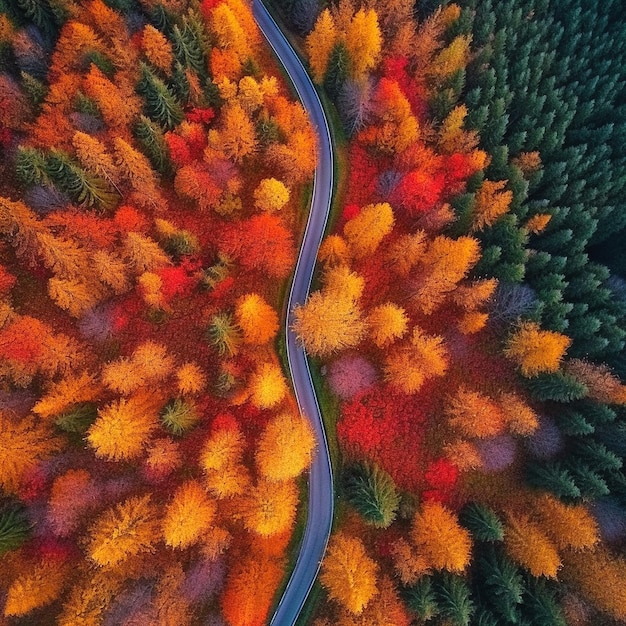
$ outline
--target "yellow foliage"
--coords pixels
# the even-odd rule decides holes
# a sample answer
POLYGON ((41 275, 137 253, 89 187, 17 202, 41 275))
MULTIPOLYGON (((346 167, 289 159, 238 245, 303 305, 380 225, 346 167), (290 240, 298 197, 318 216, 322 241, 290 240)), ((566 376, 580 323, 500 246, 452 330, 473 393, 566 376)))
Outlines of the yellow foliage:
POLYGON ((232 427, 230 428, 223 428, 215 430, 207 440, 203 448, 200 459, 200 465, 206 472, 214 470, 219 471, 234 465, 240 461, 243 453, 245 441, 242 433, 239 428, 232 427))
POLYGON ((245 527, 250 531, 259 535, 266 537, 283 533, 292 527, 298 502, 298 491, 294 481, 274 482, 261 480, 253 487, 247 490, 241 502, 240 509, 245 527))
POLYGON ((46 392, 36 404, 32 408, 33 413, 45 418, 56 416, 72 405, 78 403, 95 401, 98 398, 102 390, 101 386, 96 380, 94 375, 85 371, 81 373, 69 376, 56 383, 52 383, 46 392))
POLYGON ((337 33, 333 17, 328 9, 324 9, 320 14, 313 29, 306 38, 306 49, 313 78, 316 83, 321 84, 323 80, 332 51, 337 41, 337 33))
POLYGON ((571 341, 568 337, 557 332, 542 330, 536 322, 523 322, 518 329, 509 339, 504 353, 509 358, 519 367, 522 374, 528 377, 534 376, 543 372, 552 372, 557 371, 567 348, 571 345, 571 341))
POLYGON ((92 257, 93 267, 99 280, 111 288, 115 294, 119 295, 127 292, 130 288, 130 283, 127 276, 128 269, 126 264, 117 256, 104 250, 98 250, 94 252, 92 257))
POLYGON ((216 505, 209 497, 199 482, 192 480, 180 486, 176 491, 171 501, 166 508, 163 523, 163 535, 167 546, 183 549, 199 541, 205 533, 209 530, 216 512, 216 505))
POLYGON ((425 556, 418 553, 414 546, 413 546, 402 537, 391 545, 391 553, 395 572, 404 585, 412 585, 423 575, 429 571, 430 566, 425 556))
POLYGON ((440 19, 442 24, 444 28, 448 28, 461 17, 461 8, 458 4, 452 3, 443 8, 441 12, 440 19))
POLYGON ((471 441, 459 440, 449 443, 444 446, 444 453, 447 459, 457 467, 461 471, 477 469, 482 466, 482 459, 480 454, 475 445, 471 441))
POLYGON ((327 293, 323 292, 313 292, 304 305, 298 306, 294 309, 295 322, 293 327, 299 339, 309 354, 316 356, 325 356, 342 349, 356 346, 364 336, 366 327, 359 309, 351 298, 342 297, 338 298, 335 293, 327 293))
POLYGON ((490 398, 476 391, 473 391, 462 385, 450 400, 446 410, 448 417, 448 422, 451 427, 456 429, 463 435, 470 438, 474 437, 483 438, 490 437, 500 434, 504 428, 505 419, 502 407, 490 398))
POLYGON ((444 153, 451 154, 455 152, 460 152, 467 153, 474 149, 478 144, 479 139, 477 131, 467 131, 463 129, 465 119, 468 113, 468 108, 464 105, 458 105, 450 112, 443 122, 439 132, 439 137, 438 144, 440 148, 444 153))
POLYGON ((472 222, 472 230, 483 230, 485 227, 493 225, 500 217, 508 212, 513 198, 513 192, 510 190, 504 190, 508 182, 507 180, 495 181, 485 180, 475 195, 474 212, 472 222))
POLYGON ((202 392, 206 387, 206 376, 200 367, 196 363, 190 362, 186 362, 179 367, 176 372, 177 386, 179 392, 183 395, 194 395, 202 392))
POLYGON ((59 626, 100 626, 103 621, 103 615, 115 594, 119 589, 119 582, 112 577, 108 570, 92 572, 90 570, 88 575, 83 574, 69 592, 57 622, 59 626))
POLYGON ((537 415, 534 410, 525 403, 520 397, 513 393, 504 393, 500 395, 499 402, 508 428, 512 433, 523 436, 529 436, 537 429, 539 424, 537 415))
POLYGON ((255 458, 260 475, 270 481, 283 481, 293 479, 310 466, 315 445, 315 438, 309 420, 299 414, 283 413, 272 418, 267 425, 259 440, 255 458))
POLYGON ((36 465, 38 461, 47 457, 61 448, 60 441, 54 438, 48 428, 41 424, 31 416, 21 420, 7 413, 0 413, 0 488, 10 495, 17 492, 23 474, 36 465))
POLYGON ((45 559, 34 564, 27 572, 19 576, 12 582, 7 591, 4 612, 4 617, 20 617, 57 599, 62 592, 68 573, 68 568, 57 562, 45 559))
POLYGON ((86 133, 77 130, 72 137, 72 144, 76 151, 76 155, 84 168, 97 176, 101 176, 117 189, 120 179, 120 173, 118 168, 114 162, 112 157, 107 151, 105 145, 96 138, 86 133))
POLYGON ((350 255, 347 243, 341 235, 333 234, 326 236, 319 248, 318 255, 318 261, 322 263, 327 267, 338 265, 346 265, 350 259, 350 255))
POLYGON ((207 470, 205 477, 205 482, 208 489, 218 499, 232 498, 234 496, 240 496, 249 491, 251 480, 249 473, 245 467, 240 464, 232 464, 225 466, 219 470, 207 470))
POLYGON ((53 301, 62 309, 66 310, 72 317, 79 317, 99 303, 104 294, 99 283, 93 282, 89 283, 79 279, 62 279, 53 277, 48 280, 48 294, 53 301))
POLYGON ((417 326, 413 331, 410 341, 398 346, 394 346, 386 357, 384 368, 385 379, 392 385, 404 393, 410 394, 415 393, 421 388, 425 381, 431 378, 444 375, 448 366, 448 353, 441 336, 425 335, 417 326))
POLYGON ((266 178, 260 181, 253 194, 254 197, 255 207, 263 211, 272 212, 279 210, 289 201, 290 193, 289 189, 280 181, 274 178, 266 178))
POLYGON ((470 562, 472 542, 469 532, 461 527, 455 514, 439 502, 432 501, 423 503, 422 509, 415 516, 412 527, 411 536, 418 553, 423 556, 431 568, 438 570, 445 570, 458 573, 462 573, 470 562))
POLYGON ((87 441, 95 450, 96 456, 114 460, 126 460, 138 457, 148 442, 151 434, 158 427, 158 419, 156 414, 146 410, 144 399, 140 397, 132 397, 114 402, 98 410, 98 417, 87 433, 87 441))
POLYGON ((250 115, 257 111, 263 103, 264 94, 259 83, 251 76, 245 76, 238 82, 238 87, 237 100, 244 110, 250 115))
POLYGON ((449 45, 436 55, 428 69, 429 76, 439 83, 465 67, 469 60, 470 53, 471 35, 459 35, 449 45))
POLYGON ((245 157, 254 153, 257 148, 256 130, 252 121, 241 105, 235 102, 226 105, 221 109, 219 130, 211 129, 208 133, 208 143, 209 147, 223 152, 225 156, 239 164, 245 157))
POLYGON ((359 300, 365 288, 365 281, 361 276, 354 272, 346 265, 336 265, 326 269, 322 276, 323 288, 324 293, 330 295, 334 294, 339 298, 343 298, 355 302, 359 300))
POLYGON ((495 278, 473 281, 471 284, 458 286, 452 293, 452 298, 455 304, 467 311, 474 311, 487 302, 493 294, 497 286, 498 282, 495 278))
POLYGON ((143 272, 136 281, 141 290, 141 294, 144 302, 150 306, 157 308, 164 308, 166 305, 161 289, 162 289, 162 281, 159 275, 151 272, 143 272))
POLYGON ((370 335, 375 344, 380 348, 390 344, 396 339, 403 337, 407 330, 408 318, 403 308, 391 302, 387 302, 372 309, 366 319, 369 329, 370 335))
POLYGON ((162 249, 152 239, 136 232, 127 233, 123 243, 124 256, 137 276, 146 271, 153 271, 171 265, 172 261, 162 249))
POLYGON ((255 345, 263 345, 275 338, 279 328, 278 315, 274 308, 267 303, 261 296, 255 293, 250 293, 239 298, 236 303, 235 312, 235 316, 238 326, 242 329, 244 343, 255 345))
POLYGON ((281 402, 288 393, 288 389, 286 381, 281 369, 277 364, 271 363, 264 363, 258 366, 250 381, 251 403, 258 408, 265 409, 272 408, 281 402))
POLYGON ((373 9, 360 8, 354 15, 346 32, 345 43, 350 58, 353 77, 359 79, 368 71, 375 67, 381 51, 382 43, 382 37, 379 26, 377 12, 373 9))
POLYGON ((114 566, 128 558, 146 551, 151 552, 160 535, 155 506, 150 501, 150 496, 130 498, 103 513, 90 528, 90 539, 87 550, 90 558, 99 566, 114 566))
POLYGON ((542 523, 542 527, 555 543, 559 550, 569 548, 576 550, 582 550, 594 547, 600 540, 599 529, 595 520, 585 505, 567 505, 553 496, 546 494, 536 499, 534 506, 537 515, 542 523))
POLYGON ((532 522, 527 515, 508 515, 505 527, 505 547, 510 557, 536 577, 543 576, 556 579, 558 570, 561 566, 561 560, 556 547, 552 540, 544 533, 543 528, 532 522))
POLYGON ((372 255, 384 237, 392 231, 395 220, 391 206, 387 203, 379 203, 363 207, 357 216, 349 220, 345 225, 343 231, 345 238, 352 253, 357 259, 372 255))
POLYGON ((414 233, 402 235, 388 247, 386 257, 388 262, 394 272, 403 277, 408 276, 412 269, 421 259, 426 250, 426 233, 421 230, 414 233))
POLYGON ((552 216, 549 214, 537 214, 526 220, 525 227, 527 231, 534 234, 538 234, 542 232, 547 226, 550 221, 552 216))
POLYGON ((320 582, 327 591, 330 598, 355 615, 359 615, 378 592, 377 583, 377 573, 378 567, 375 561, 368 556, 361 540, 356 537, 352 537, 340 531, 332 537, 321 567, 320 582))
POLYGON ((217 43, 220 48, 232 50, 238 54, 240 60, 243 62, 250 57, 251 51, 248 37, 238 18, 226 2, 222 2, 213 9, 210 22, 211 29, 217 39, 217 43))

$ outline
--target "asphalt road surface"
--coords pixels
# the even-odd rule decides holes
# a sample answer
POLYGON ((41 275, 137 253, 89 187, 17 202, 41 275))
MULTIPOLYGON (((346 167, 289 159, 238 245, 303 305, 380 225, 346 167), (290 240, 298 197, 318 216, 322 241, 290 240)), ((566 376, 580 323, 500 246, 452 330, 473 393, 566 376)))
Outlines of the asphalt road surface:
POLYGON ((333 184, 333 152, 327 120, 312 82, 298 57, 260 0, 253 0, 253 10, 256 21, 291 79, 303 105, 307 110, 318 136, 318 162, 315 174, 311 208, 289 295, 286 334, 288 361, 300 411, 310 420, 316 434, 317 448, 309 475, 309 504, 307 521, 297 561, 284 593, 270 622, 271 626, 291 626, 295 623, 316 578, 327 545, 332 523, 334 503, 332 470, 326 436, 305 353, 291 329, 294 306, 305 301, 309 292, 318 250, 324 231, 330 207, 333 184))

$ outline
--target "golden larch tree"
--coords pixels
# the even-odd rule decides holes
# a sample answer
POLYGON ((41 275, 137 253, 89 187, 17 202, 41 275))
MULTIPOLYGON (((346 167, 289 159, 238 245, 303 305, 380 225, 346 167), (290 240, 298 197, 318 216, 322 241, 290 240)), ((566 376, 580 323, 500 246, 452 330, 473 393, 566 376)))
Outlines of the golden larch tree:
POLYGON ((487 303, 493 295, 498 284, 497 279, 489 279, 477 280, 465 285, 459 285, 452 293, 452 298, 455 304, 467 311, 474 311, 487 303))
POLYGON ((171 265, 172 261, 168 256, 158 245, 154 240, 137 232, 128 232, 123 241, 123 257, 128 263, 131 270, 137 275, 139 275, 146 271, 153 271, 171 265))
POLYGON ((347 265, 350 259, 350 254, 348 246, 345 239, 340 235, 332 234, 325 237, 319 248, 318 255, 318 261, 324 264, 325 267, 331 267, 337 265, 347 265))
POLYGON ((166 76, 170 76, 174 57, 172 45, 166 37, 156 28, 149 24, 144 27, 142 32, 141 45, 142 50, 149 62, 155 67, 165 73, 166 76))
POLYGON ((543 232, 551 220, 552 216, 549 214, 536 214, 529 218, 524 225, 524 228, 530 233, 535 234, 539 234, 543 232))
POLYGON ((407 330, 408 322, 408 318, 404 309, 391 301, 372 308, 366 318, 366 322, 369 328, 370 335, 375 344, 380 348, 390 344, 395 340, 403 337, 407 330))
POLYGON ((500 217, 508 212, 513 198, 513 192, 505 188, 508 182, 507 180, 493 181, 485 180, 475 195, 475 201, 472 219, 472 230, 477 231, 483 230, 485 227, 492 226, 500 217))
POLYGON ((441 82, 465 67, 469 61, 470 53, 471 35, 459 35, 446 47, 438 53, 429 65, 427 71, 430 78, 436 82, 441 82))
POLYGON ((7 590, 4 612, 4 617, 20 617, 35 609, 42 607, 56 600, 62 592, 68 576, 68 566, 51 559, 42 559, 41 561, 33 563, 26 573, 19 575, 10 585, 7 590))
POLYGON ((150 496, 130 498, 105 511, 90 528, 90 538, 87 549, 89 557, 99 566, 114 566, 131 556, 151 551, 160 537, 160 531, 156 507, 150 501, 150 496))
POLYGON ((443 376, 447 371, 449 358, 442 336, 428 335, 415 326, 409 341, 394 346, 385 359, 384 366, 385 379, 392 385, 404 393, 411 394, 417 392, 428 379, 439 376, 443 376))
POLYGON ((613 373, 609 367, 603 364, 596 364, 580 359, 569 359, 564 369, 579 381, 584 384, 588 391, 588 397, 598 402, 608 404, 626 404, 626 387, 618 377, 613 373))
POLYGON ((521 324, 508 340, 504 353, 510 359, 517 365, 524 376, 531 377, 544 372, 553 372, 557 370, 566 351, 571 344, 571 339, 560 333, 553 331, 542 330, 537 323, 528 321, 521 324))
POLYGON ((444 153, 451 154, 455 152, 460 152, 464 153, 469 152, 477 146, 479 140, 477 131, 468 131, 464 130, 464 123, 468 113, 467 105, 459 105, 454 107, 444 120, 439 131, 438 146, 444 153))
POLYGON ((249 381, 249 386, 251 395, 250 400, 252 404, 258 408, 265 409, 271 408, 277 405, 286 397, 288 390, 286 380, 279 365, 274 363, 262 363, 256 369, 249 381))
POLYGON ((383 238, 391 232, 395 221, 393 211, 387 202, 368 205, 362 208, 357 216, 347 221, 343 230, 344 236, 353 255, 358 259, 372 255, 380 244, 383 238))
POLYGON ((429 572, 430 566, 426 556, 417 552, 416 547, 401 537, 391 545, 391 555, 395 573, 404 585, 413 585, 420 577, 429 572))
POLYGON ((275 482, 260 480, 256 485, 248 490, 240 502, 239 510, 245 526, 249 531, 265 537, 281 534, 292 527, 298 502, 298 492, 295 482, 291 481, 275 482))
POLYGON ((289 200, 290 194, 289 188, 282 182, 274 178, 266 178, 261 180, 259 184, 254 191, 253 195, 256 208, 263 211, 272 212, 282 209, 289 200))
POLYGON ((355 302, 359 300, 365 288, 365 282, 364 278, 355 272, 347 265, 335 265, 326 269, 322 275, 323 293, 330 295, 334 294, 338 297, 355 302))
POLYGON ((426 250, 426 233, 420 230, 414 233, 407 233, 400 236, 389 246, 386 252, 386 259, 389 266, 392 271, 402 277, 407 277, 416 264, 419 262, 426 250))
POLYGON ((77 130, 72 137, 72 142, 78 158, 82 166, 88 171, 104 179, 114 188, 119 192, 119 187, 121 174, 111 155, 107 150, 105 145, 96 138, 86 133, 77 130))
POLYGON ((25 472, 36 466, 39 461, 48 457, 61 448, 61 442, 55 438, 50 430, 38 420, 31 416, 23 419, 19 419, 8 413, 0 413, 0 431, 2 435, 0 439, 0 487, 5 493, 12 494, 17 493, 21 479, 25 472))
POLYGON ((477 437, 482 438, 491 437, 502 433, 505 425, 505 417, 501 405, 489 397, 477 391, 472 390, 462 384, 454 395, 449 399, 446 409, 446 413, 448 417, 448 424, 466 437, 471 438, 477 437))
POLYGON ((179 487, 166 507, 163 522, 163 535, 166 545, 175 548, 184 549, 198 542, 211 527, 217 508, 215 502, 211 500, 201 484, 195 480, 190 480, 179 487))
POLYGON ((242 329, 244 343, 255 345, 264 345, 275 338, 279 327, 277 312, 263 297, 255 293, 249 293, 239 298, 236 303, 235 310, 235 316, 238 326, 242 329))
POLYGON ((502 410, 507 427, 512 433, 523 436, 529 436, 539 427, 538 417, 535 411, 515 393, 502 393, 499 397, 499 403, 502 410))
POLYGON ((145 401, 142 396, 121 399, 113 402, 98 410, 98 417, 87 432, 87 440, 90 446, 95 449, 96 456, 114 460, 126 460, 138 458, 149 441, 151 435, 158 425, 158 417, 156 411, 147 410, 145 401))
POLYGON ((354 15, 347 30, 345 37, 345 42, 351 62, 352 73, 355 78, 361 78, 368 71, 374 68, 379 58, 382 45, 382 37, 379 26, 377 12, 373 9, 360 8, 354 15))
POLYGON ((332 15, 328 9, 324 9, 318 17, 313 29, 308 35, 306 39, 306 49, 313 78, 316 83, 321 84, 323 80, 333 48, 337 42, 337 30, 332 15))
POLYGON ((544 576, 555 579, 562 564, 556 545, 546 534, 541 526, 533 522, 528 515, 521 514, 517 515, 509 514, 505 524, 505 548, 511 558, 525 568, 535 577, 544 576))
POLYGON ((340 350, 358 345, 365 333, 366 325, 362 318, 361 311, 351 298, 343 297, 338 298, 336 294, 332 292, 317 291, 313 293, 308 299, 304 305, 297 306, 294 310, 295 321, 293 327, 299 339, 309 354, 316 356, 326 356, 340 350))
POLYGON ((248 493, 252 481, 248 470, 240 461, 226 466, 219 470, 207 470, 205 476, 205 483, 209 491, 218 499, 228 499, 248 493))
POLYGON ((249 57, 251 53, 249 38, 237 17, 231 8, 225 1, 217 5, 213 10, 211 14, 210 24, 211 30, 216 37, 218 46, 223 49, 232 50, 236 52, 243 63, 249 57))
POLYGON ((457 573, 463 572, 470 562, 472 542, 469 531, 460 526, 456 515, 439 502, 430 501, 424 503, 420 511, 416 512, 411 531, 411 538, 416 548, 418 554, 422 555, 430 567, 436 570, 445 570, 457 573))
POLYGON ((97 400, 103 388, 98 382, 95 376, 87 371, 83 372, 69 375, 58 382, 51 382, 37 403, 32 407, 32 412, 42 417, 47 418, 56 416, 73 404, 97 400))
POLYGON ((205 443, 202 450, 200 458, 200 465, 206 471, 214 470, 218 471, 240 462, 244 450, 245 440, 241 431, 237 425, 234 424, 227 428, 219 428, 213 431, 205 443))
POLYGON ((221 112, 219 130, 211 129, 208 133, 209 147, 223 152, 225 156, 239 164, 243 159, 256 151, 258 143, 254 124, 243 108, 237 103, 224 105, 221 112))
POLYGON ((309 420, 299 414, 281 413, 271 419, 265 428, 258 442, 255 458, 260 475, 271 481, 283 481, 293 479, 310 466, 315 445, 315 438, 309 420))
POLYGON ((548 493, 537 498, 533 504, 536 513, 542 523, 542 528, 552 539, 559 550, 570 548, 576 550, 582 550, 592 548, 601 540, 598 525, 587 507, 581 504, 575 505, 566 504, 548 493))
POLYGON ((206 374, 195 362, 185 362, 176 371, 177 389, 183 395, 193 395, 201 393, 206 388, 207 380, 206 374))
POLYGON ((340 531, 332 537, 321 567, 320 582, 327 591, 330 598, 355 615, 359 615, 378 592, 377 581, 378 566, 374 560, 367 555, 364 545, 359 538, 350 536, 340 531))

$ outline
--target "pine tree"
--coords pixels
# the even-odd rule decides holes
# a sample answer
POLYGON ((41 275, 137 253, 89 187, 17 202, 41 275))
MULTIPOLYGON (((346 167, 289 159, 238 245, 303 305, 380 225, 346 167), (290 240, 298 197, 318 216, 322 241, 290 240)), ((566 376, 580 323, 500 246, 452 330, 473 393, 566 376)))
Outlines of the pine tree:
POLYGON ((142 114, 134 127, 134 134, 140 146, 150 161, 155 170, 162 175, 171 175, 172 167, 168 146, 164 138, 161 128, 147 117, 142 114))
POLYGON ((160 414, 161 423, 166 430, 172 434, 178 436, 182 436, 196 425, 200 418, 196 408, 193 403, 178 398, 174 398, 163 407, 160 414))
POLYGON ((469 626, 470 621, 475 611, 475 606, 472 600, 470 590, 463 578, 447 573, 443 573, 437 581, 436 588, 436 596, 440 615, 449 620, 453 626, 469 626))
POLYGON ((459 520, 463 526, 469 530, 475 540, 485 542, 496 542, 501 541, 504 537, 504 527, 501 521, 494 511, 486 505, 476 502, 470 502, 460 511, 459 520))
POLYGON ((142 63, 141 66, 141 78, 136 87, 137 92, 144 100, 144 106, 145 114, 152 120, 160 124, 163 129, 171 130, 183 120, 184 115, 179 103, 178 103, 169 87, 159 78, 153 73, 147 65, 142 63))
POLYGON ((5 501, 0 508, 0 555, 19 548, 29 537, 31 533, 32 525, 27 516, 24 508, 18 501, 5 501))
POLYGON ((437 616, 439 611, 433 580, 430 576, 423 576, 413 585, 404 589, 402 595, 407 607, 421 619, 424 621, 428 621, 437 616))
POLYGON ((526 479, 530 485, 550 492, 560 498, 568 500, 574 500, 581 497, 581 492, 569 470, 561 464, 557 462, 551 462, 545 463, 534 462, 526 464, 526 479))
POLYGON ((358 464, 345 469, 343 479, 343 488, 348 500, 366 520, 369 523, 378 528, 387 528, 395 519, 400 502, 400 498, 392 478, 375 464, 358 464))

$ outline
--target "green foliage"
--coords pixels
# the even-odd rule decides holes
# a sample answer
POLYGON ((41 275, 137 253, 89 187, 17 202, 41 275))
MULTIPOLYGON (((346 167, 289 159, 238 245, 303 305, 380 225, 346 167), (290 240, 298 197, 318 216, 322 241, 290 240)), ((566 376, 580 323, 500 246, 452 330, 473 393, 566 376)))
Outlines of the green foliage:
POLYGON ((391 476, 376 465, 363 463, 351 466, 344 470, 343 487, 347 499, 365 519, 369 523, 378 528, 387 528, 395 519, 400 501, 400 497, 391 476))
POLYGON ((73 201, 80 205, 105 209, 112 209, 117 203, 119 198, 110 188, 106 181, 89 173, 84 170, 64 153, 57 150, 51 150, 46 160, 46 173, 59 190, 68 194, 73 201))
POLYGON ((188 231, 184 230, 180 230, 162 240, 161 244, 164 250, 173 257, 175 261, 179 261, 183 256, 192 255, 199 251, 200 247, 198 239, 195 235, 188 231))
POLYGON ((433 584, 432 578, 428 576, 422 576, 414 585, 404 588, 402 592, 402 597, 408 609, 417 615, 421 620, 426 621, 430 620, 438 615, 439 611, 437 600, 433 584))
POLYGON ((207 78, 207 65, 205 52, 208 48, 208 42, 201 18, 191 12, 190 15, 183 17, 181 29, 177 24, 172 28, 171 37, 175 56, 181 65, 194 71, 201 77, 207 78))
POLYGON ((48 91, 47 85, 27 72, 21 71, 21 84, 31 103, 37 108, 44 100, 48 91))
POLYGON ((471 502, 464 506, 459 515, 459 520, 464 527, 470 531, 474 539, 478 541, 491 542, 502 541, 504 537, 504 526, 494 511, 487 506, 477 502, 471 502))
POLYGON ((50 4, 47 0, 15 0, 14 4, 18 7, 25 19, 38 27, 46 39, 49 44, 58 36, 58 31, 62 23, 58 16, 53 10, 50 4))
POLYGON ((526 477, 529 484, 534 487, 548 491, 560 498, 567 500, 577 499, 581 497, 581 492, 570 472, 558 462, 551 462, 545 463, 535 462, 527 463, 526 470, 526 477))
POLYGON ((205 334, 207 340, 217 351, 219 356, 234 356, 238 351, 242 338, 241 331, 234 321, 232 314, 225 312, 215 314, 211 317, 210 322, 205 334))
POLYGON ((215 263, 211 266, 203 271, 203 275, 200 282, 201 286, 206 289, 213 289, 223 280, 229 275, 232 264, 231 260, 225 255, 220 253, 215 263))
POLYGON ((528 620, 530 626, 566 626, 567 623, 560 607, 556 599, 554 591, 550 588, 549 583, 544 579, 533 577, 529 575, 527 578, 523 604, 524 613, 528 620))
POLYGON ((141 63, 141 77, 136 87, 136 91, 144 100, 144 107, 146 115, 151 119, 159 123, 162 128, 170 130, 177 126, 184 118, 183 110, 174 95, 171 89, 159 78, 155 75, 145 63, 141 63))
POLYGON ((343 42, 339 42, 334 47, 331 53, 323 82, 324 87, 331 99, 336 100, 350 73, 351 62, 347 47, 343 42))
POLYGON ((482 594, 494 612, 508 622, 515 624, 519 622, 519 608, 524 590, 523 578, 519 570, 514 564, 501 550, 497 550, 492 546, 487 546, 481 553, 478 559, 477 566, 482 594))
POLYGON ((15 167, 17 178, 23 185, 28 186, 50 183, 51 182, 47 172, 47 162, 45 154, 42 151, 35 148, 19 145, 15 159, 15 167))
POLYGON ((85 70, 87 70, 91 64, 94 64, 103 74, 109 78, 112 78, 116 70, 114 63, 105 55, 98 51, 90 51, 85 56, 83 60, 85 70))
POLYGON ((134 134, 138 141, 139 145, 144 153, 148 158, 153 168, 161 175, 169 175, 172 171, 172 165, 169 152, 169 148, 165 140, 161 128, 147 117, 142 114, 134 128, 134 134))
POLYGON ((472 600, 470 590, 467 584, 463 578, 447 573, 443 573, 440 577, 436 586, 436 592, 437 602, 441 616, 445 618, 454 626, 468 626, 475 610, 475 606, 472 600))
POLYGON ((81 403, 73 406, 68 410, 55 418, 55 425, 61 430, 67 433, 81 435, 86 432, 89 427, 93 424, 97 417, 97 404, 93 403, 81 403))
POLYGON ((610 491, 606 482, 602 476, 597 472, 595 467, 591 466, 580 459, 572 459, 566 465, 573 478, 574 481, 580 492, 582 497, 591 500, 609 495, 610 491))
POLYGON ((575 378, 569 374, 558 371, 553 373, 543 373, 531 378, 525 380, 525 384, 534 398, 540 401, 552 401, 566 403, 585 397, 588 391, 586 387, 575 378))
POLYGON ((23 506, 16 502, 6 502, 0 508, 0 556, 8 552, 19 548, 28 538, 32 527, 26 516, 23 506))
POLYGON ((102 115, 99 108, 95 101, 91 98, 87 96, 79 90, 76 93, 74 100, 74 106, 77 112, 92 115, 99 117, 102 115))
POLYGON ((163 426, 170 433, 177 436, 182 436, 196 424, 200 418, 196 408, 192 403, 185 401, 179 398, 174 398, 167 403, 160 413, 160 419, 163 426))

